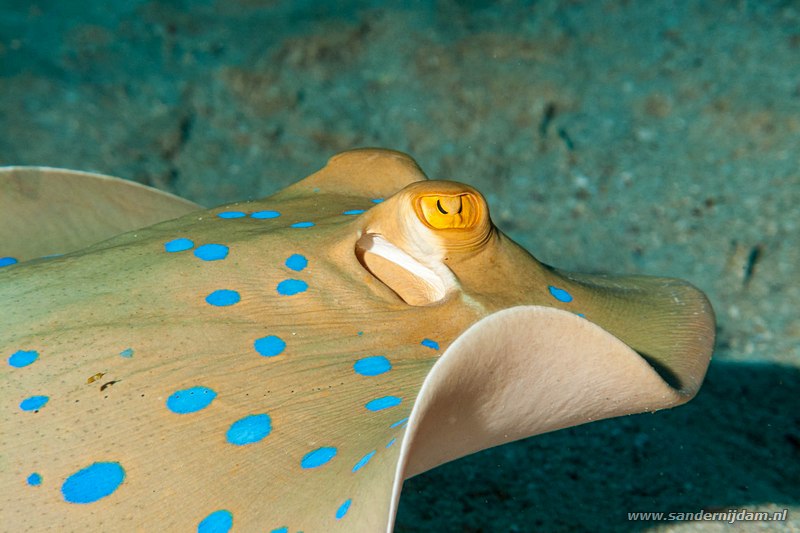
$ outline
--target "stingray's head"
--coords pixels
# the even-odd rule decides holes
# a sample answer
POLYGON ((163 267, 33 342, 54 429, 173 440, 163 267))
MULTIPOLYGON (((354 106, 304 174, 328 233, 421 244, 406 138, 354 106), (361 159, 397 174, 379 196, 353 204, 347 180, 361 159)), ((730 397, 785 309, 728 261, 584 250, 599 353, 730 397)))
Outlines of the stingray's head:
POLYGON ((442 307, 442 321, 458 307, 478 311, 483 318, 457 338, 433 368, 422 388, 411 416, 402 473, 406 477, 468 453, 527 436, 602 418, 675 406, 691 399, 697 392, 705 374, 714 340, 714 314, 705 296, 689 284, 678 279, 637 276, 582 275, 558 270, 536 260, 493 225, 485 198, 472 187, 453 181, 426 181, 411 183, 366 214, 355 252, 362 265, 408 306, 442 307))
POLYGON ((356 253, 363 266, 408 304, 416 306, 434 304, 465 288, 462 279, 458 276, 459 264, 496 246, 497 231, 491 221, 486 201, 477 190, 467 185, 450 181, 421 181, 409 185, 389 199, 372 210, 356 247, 356 253))

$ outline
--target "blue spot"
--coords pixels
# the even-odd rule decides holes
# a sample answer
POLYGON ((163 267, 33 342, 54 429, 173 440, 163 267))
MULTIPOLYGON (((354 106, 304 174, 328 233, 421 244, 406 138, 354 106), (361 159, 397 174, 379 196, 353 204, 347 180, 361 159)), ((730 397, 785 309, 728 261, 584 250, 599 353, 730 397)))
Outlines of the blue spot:
POLYGON ((125 471, 118 462, 97 462, 69 476, 62 485, 61 491, 65 500, 70 503, 78 503, 82 504, 94 502, 111 494, 120 486, 125 477, 125 471))
POLYGON ((351 210, 348 210, 343 212, 344 215, 357 215, 362 214, 366 211, 362 209, 355 209, 351 210))
POLYGON ((184 238, 179 238, 168 242, 164 243, 165 250, 168 252, 177 252, 184 251, 190 249, 194 247, 194 243, 190 239, 184 238))
POLYGON ((231 512, 227 510, 217 510, 209 515, 198 524, 197 533, 227 533, 232 528, 233 522, 233 517, 231 512))
POLYGON ((305 455, 301 461, 301 468, 308 469, 315 468, 323 465, 329 462, 337 453, 337 449, 334 447, 321 447, 305 455))
POLYGON ((217 290, 209 294, 204 300, 209 304, 215 306, 228 306, 236 304, 240 301, 240 296, 238 292, 233 290, 221 289, 222 290, 217 290))
POLYGON ((549 291, 553 297, 562 302, 572 302, 573 298, 566 290, 553 286, 548 286, 549 291))
POLYGON ((284 527, 277 528, 270 531, 272 532, 269 533, 288 533, 288 527, 284 526, 284 527))
POLYGON ((0 267, 3 267, 12 265, 18 263, 18 259, 11 257, 0 257, 0 267))
POLYGON ((348 499, 338 508, 335 515, 337 520, 339 520, 344 517, 347 513, 351 505, 352 501, 351 499, 348 499))
POLYGON ((420 344, 435 350, 439 350, 439 346, 438 342, 437 342, 427 338, 422 340, 420 344))
POLYGON ((128 348, 124 350, 119 354, 119 355, 125 358, 132 358, 134 352, 132 348, 128 348))
POLYGON ((42 476, 38 473, 33 473, 29 475, 27 479, 27 483, 32 486, 38 486, 40 485, 42 481, 42 476))
POLYGON ((402 401, 402 399, 398 397, 392 396, 386 396, 372 400, 365 405, 366 408, 371 411, 379 411, 399 405, 402 401))
POLYGON ((258 211, 251 214, 251 217, 257 219, 270 219, 279 217, 281 215, 278 211, 268 210, 261 210, 263 211, 258 211))
POLYGON ((352 472, 356 472, 368 463, 373 456, 375 455, 376 451, 374 450, 367 454, 361 459, 356 463, 352 470, 352 472))
POLYGON ((355 362, 354 367, 355 372, 364 376, 374 376, 382 374, 389 371, 392 368, 391 364, 387 358, 383 356, 371 356, 359 360, 355 362))
POLYGON ((357 332, 357 334, 358 336, 362 336, 363 335, 363 331, 361 331, 357 332))
POLYGON ((254 347, 259 354, 266 357, 271 357, 279 355, 284 351, 286 344, 282 339, 273 335, 272 335, 257 339, 254 343, 254 347))
POLYGON ((289 295, 289 296, 304 292, 306 291, 308 287, 307 283, 301 280, 291 279, 281 281, 276 288, 278 293, 282 295, 289 295))
POLYGON ((19 368, 27 366, 33 363, 39 356, 38 352, 34 350, 26 351, 20 350, 9 356, 8 363, 10 366, 19 368))
POLYGON ((229 251, 227 246, 219 244, 205 244, 200 246, 194 251, 194 255, 199 258, 206 261, 211 261, 225 259, 227 256, 229 251))
POLYGON ((396 438, 392 438, 388 443, 386 446, 386 448, 388 448, 392 446, 396 441, 396 438))
POLYGON ((19 407, 24 411, 37 411, 49 402, 49 396, 34 396, 27 398, 20 403, 19 407))
POLYGON ((246 213, 239 211, 226 211, 220 212, 217 216, 224 219, 233 219, 246 217, 246 213))
POLYGON ((404 426, 408 421, 409 419, 410 418, 406 417, 390 425, 390 428, 394 428, 400 426, 404 426))
POLYGON ((258 442, 270 434, 271 430, 271 420, 268 414, 256 414, 247 416, 233 423, 227 432, 226 437, 229 443, 237 445, 244 445, 258 442))
POLYGON ((311 227, 315 225, 313 222, 308 221, 304 221, 302 222, 298 222, 291 225, 292 228, 304 228, 311 227))
POLYGON ((285 265, 290 269, 296 271, 302 271, 308 265, 308 261, 306 257, 302 255, 298 254, 293 254, 286 260, 285 265))
POLYGON ((216 392, 209 388, 201 386, 197 386, 186 389, 179 390, 170 395, 165 404, 169 410, 177 414, 186 414, 195 412, 203 409, 209 406, 216 397, 216 392))
POLYGON ((372 199, 371 201, 376 204, 382 203, 385 200, 382 198, 374 198, 376 199, 372 199))

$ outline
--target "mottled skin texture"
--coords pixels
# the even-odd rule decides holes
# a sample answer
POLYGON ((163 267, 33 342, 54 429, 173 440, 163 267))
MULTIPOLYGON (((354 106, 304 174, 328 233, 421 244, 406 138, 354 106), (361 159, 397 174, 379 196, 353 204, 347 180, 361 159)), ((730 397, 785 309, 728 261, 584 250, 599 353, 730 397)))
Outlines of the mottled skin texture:
MULTIPOLYGON (((423 381, 441 354, 471 325, 499 310, 521 305, 541 305, 580 313, 667 368, 666 374, 691 375, 692 384, 678 377, 674 387, 694 393, 703 375, 713 337, 706 316, 700 325, 690 315, 711 312, 701 294, 684 282, 652 278, 610 279, 566 276, 541 264, 491 226, 478 247, 449 248, 432 236, 432 246, 443 246, 442 260, 459 282, 443 300, 427 306, 410 306, 362 266, 354 252, 359 237, 375 228, 400 247, 409 229, 396 221, 413 216, 403 193, 376 205, 370 199, 389 195, 424 177, 411 160, 390 152, 358 152, 336 158, 323 171, 270 198, 195 213, 127 234, 60 258, 6 267, 0 274, 0 354, 6 357, 20 349, 37 349, 40 359, 23 369, 4 366, 0 375, 0 495, 1 523, 14 524, 17 531, 60 530, 144 531, 191 530, 211 512, 225 508, 233 514, 235 531, 266 531, 286 525, 293 531, 379 531, 386 528, 404 427, 389 427, 409 415, 423 381), (89 505, 66 504, 59 489, 64 478, 95 461, 118 461, 126 470, 126 480, 113 494, 89 505), (224 440, 230 423, 254 413, 269 413, 273 430, 262 442, 235 447, 224 440), (164 407, 170 393, 193 386, 207 386, 219 394, 209 408, 179 416, 164 407), (227 259, 203 262, 188 251, 166 254, 163 243, 179 237, 229 246, 227 259), (352 371, 356 359, 384 354, 394 366, 390 372, 368 378, 352 371), (320 446, 336 446, 339 454, 329 463, 312 471, 299 468, 303 455, 320 446), (286 341, 286 351, 275 357, 262 357, 253 348, 254 339, 275 334, 286 341), (283 214, 274 220, 222 219, 215 214, 232 209, 248 212, 274 208, 283 214), (231 307, 209 306, 203 298, 216 289, 238 290, 242 301, 231 307), (372 413, 363 407, 369 400, 389 395, 402 397, 402 405, 372 413), (279 295, 275 285, 289 278, 307 281, 308 291, 292 296, 279 295), (18 402, 33 394, 49 395, 49 403, 38 412, 22 412, 18 402), (310 264, 296 273, 283 266, 291 254, 304 254, 310 264), (569 290, 575 303, 558 302, 547 290, 553 284, 569 290), (371 450, 378 450, 368 465, 353 474, 353 465, 371 450), (336 509, 349 497, 354 502, 342 521, 335 518, 336 509), (30 487, 24 481, 32 471, 42 474, 42 486, 30 487), (419 344, 425 337, 439 342, 439 351, 419 344), (312 228, 290 228, 292 222, 315 221, 312 228), (368 210, 358 217, 340 214, 352 208, 368 210), (702 352, 701 358, 685 359, 684 352, 702 352), (133 358, 119 356, 127 347, 134 350, 133 358), (644 318, 645 327, 625 327, 644 318)), ((435 191, 459 186, 427 182, 407 190, 435 191)))

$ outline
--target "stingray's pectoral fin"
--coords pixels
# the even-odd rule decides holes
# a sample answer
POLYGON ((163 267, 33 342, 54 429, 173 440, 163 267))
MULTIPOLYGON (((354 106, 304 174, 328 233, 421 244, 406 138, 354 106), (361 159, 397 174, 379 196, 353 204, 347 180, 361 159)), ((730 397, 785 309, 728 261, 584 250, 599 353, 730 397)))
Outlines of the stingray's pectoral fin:
POLYGON ((167 193, 133 182, 98 174, 43 167, 0 167, 0 257, 9 257, 22 261, 49 255, 69 253, 120 234, 172 219, 201 208, 201 206, 167 193))
POLYGON ((593 275, 556 271, 562 279, 559 284, 577 296, 571 304, 583 310, 587 319, 595 323, 619 339, 636 352, 656 371, 663 380, 687 399, 691 398, 700 387, 713 347, 715 335, 715 321, 713 309, 705 295, 692 285, 680 279, 643 276, 623 276, 593 275))
MULTIPOLYGON (((655 356, 645 357, 606 329, 574 313, 550 307, 530 305, 514 307, 494 313, 475 324, 452 343, 427 376, 412 411, 396 477, 396 495, 403 480, 444 463, 480 450, 537 434, 610 417, 671 407, 689 400, 697 391, 706 371, 713 342, 713 315, 699 326, 683 327, 696 312, 692 306, 676 314, 669 311, 655 316, 656 325, 639 324, 652 332, 670 326, 684 337, 695 335, 699 340, 688 339, 688 344, 672 343, 672 350, 655 350, 655 356)), ((686 289, 702 294, 685 284, 686 289)))

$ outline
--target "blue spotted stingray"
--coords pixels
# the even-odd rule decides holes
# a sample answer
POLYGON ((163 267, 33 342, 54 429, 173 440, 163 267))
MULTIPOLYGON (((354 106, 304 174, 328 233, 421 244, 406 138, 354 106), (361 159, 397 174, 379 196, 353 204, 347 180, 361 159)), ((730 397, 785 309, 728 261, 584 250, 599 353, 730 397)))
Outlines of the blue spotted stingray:
POLYGON ((677 405, 691 399, 702 382, 713 345, 714 317, 705 296, 686 282, 665 278, 574 274, 541 263, 494 227, 480 192, 459 182, 428 180, 412 159, 398 152, 364 149, 335 155, 322 170, 268 198, 208 210, 164 193, 111 178, 52 169, 11 167, 0 172, 0 349, 0 524, 13 531, 320 531, 391 531, 404 479, 473 452, 529 436, 598 419, 677 405))

